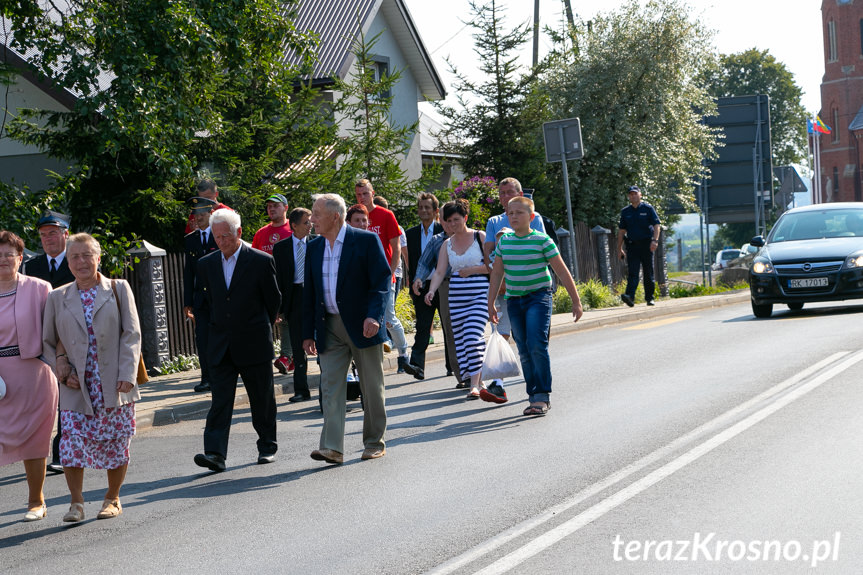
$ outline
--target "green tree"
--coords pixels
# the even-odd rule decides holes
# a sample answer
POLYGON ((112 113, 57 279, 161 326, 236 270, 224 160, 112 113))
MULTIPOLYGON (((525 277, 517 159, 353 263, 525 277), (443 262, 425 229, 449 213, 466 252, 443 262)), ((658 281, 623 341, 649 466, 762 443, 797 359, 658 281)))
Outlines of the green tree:
POLYGON ((23 0, 16 10, 3 9, 13 31, 10 46, 18 52, 31 54, 28 60, 35 73, 77 97, 71 111, 22 110, 7 128, 9 136, 71 163, 75 172, 56 185, 71 187, 68 199, 76 229, 96 229, 99 217, 128 233, 136 232, 165 247, 178 247, 186 212, 181 201, 191 194, 196 176, 207 165, 245 219, 259 217, 265 177, 312 150, 329 135, 319 114, 305 115, 315 95, 311 90, 296 87, 303 68, 286 64, 285 50, 295 51, 308 64, 314 39, 294 29, 291 8, 295 3, 276 0, 141 0, 134 2, 107 0, 69 0, 62 12, 51 2, 44 13, 38 0, 23 0))
POLYGON ((381 33, 367 39, 360 28, 353 45, 353 53, 356 60, 354 73, 345 80, 337 79, 335 88, 342 95, 333 105, 334 114, 340 119, 341 127, 346 134, 337 144, 341 162, 336 178, 340 182, 335 189, 345 190, 346 198, 351 202, 355 201, 353 194, 355 180, 365 177, 371 181, 377 194, 385 197, 398 218, 402 209, 415 207, 414 196, 424 188, 424 178, 413 180, 407 174, 400 160, 409 150, 419 122, 408 125, 396 125, 391 116, 394 89, 401 78, 401 71, 397 69, 388 70, 385 74, 374 56, 374 50, 381 33))
POLYGON ((526 23, 507 31, 504 20, 505 9, 495 0, 482 4, 471 0, 470 5, 473 18, 467 24, 473 29, 474 50, 479 58, 480 76, 476 78, 462 73, 450 62, 451 68, 456 77, 453 89, 458 99, 458 107, 439 105, 438 110, 446 118, 445 127, 440 136, 443 145, 448 151, 461 155, 460 162, 466 173, 496 178, 515 177, 526 187, 547 189, 548 183, 541 131, 547 99, 537 87, 537 70, 523 71, 517 61, 519 52, 529 39, 530 29, 526 23))
POLYGON ((716 134, 701 121, 701 111, 711 112, 715 106, 707 93, 697 81, 703 66, 713 58, 709 33, 699 21, 691 19, 685 5, 679 0, 639 2, 632 0, 615 12, 599 15, 579 35, 577 49, 560 44, 551 59, 548 72, 543 75, 542 88, 549 94, 551 111, 555 118, 580 117, 585 153, 583 160, 569 163, 574 216, 578 220, 615 228, 619 211, 626 203, 625 191, 630 184, 638 183, 647 198, 660 212, 672 199, 693 207, 692 186, 701 178, 703 159, 713 156, 716 134))
POLYGON ((722 97, 764 94, 770 97, 769 107, 771 130, 771 150, 774 166, 801 164, 805 159, 807 143, 806 126, 807 113, 801 102, 802 90, 796 83, 790 70, 767 51, 753 48, 737 54, 723 54, 715 64, 703 72, 702 79, 710 95, 716 98, 722 97))

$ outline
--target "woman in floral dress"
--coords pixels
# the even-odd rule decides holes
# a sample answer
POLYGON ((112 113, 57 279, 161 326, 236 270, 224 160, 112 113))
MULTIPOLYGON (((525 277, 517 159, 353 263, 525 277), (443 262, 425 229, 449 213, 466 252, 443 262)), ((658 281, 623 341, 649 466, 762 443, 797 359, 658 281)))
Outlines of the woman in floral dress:
POLYGON ((126 281, 106 278, 98 272, 101 251, 98 242, 88 234, 75 234, 67 241, 67 259, 76 281, 51 293, 46 306, 43 330, 45 358, 55 365, 69 363, 69 375, 61 381, 60 398, 61 424, 60 457, 71 496, 71 506, 63 521, 74 522, 84 520, 83 476, 84 468, 107 469, 108 489, 96 519, 114 518, 122 512, 119 495, 129 462, 129 446, 135 431, 135 403, 140 397, 136 382, 141 340, 140 328, 131 289, 126 281), (63 341, 66 353, 57 353, 57 341, 63 341))

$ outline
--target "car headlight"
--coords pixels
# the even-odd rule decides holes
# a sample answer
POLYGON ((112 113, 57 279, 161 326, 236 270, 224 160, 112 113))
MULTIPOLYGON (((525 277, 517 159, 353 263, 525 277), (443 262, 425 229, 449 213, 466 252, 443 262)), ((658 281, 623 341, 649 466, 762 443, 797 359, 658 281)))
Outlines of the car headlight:
POLYGON ((773 272, 773 266, 769 261, 765 261, 764 260, 753 262, 752 269, 753 272, 759 274, 767 274, 773 272))
POLYGON ((863 268, 863 254, 859 253, 855 253, 847 257, 845 261, 845 268, 863 268))

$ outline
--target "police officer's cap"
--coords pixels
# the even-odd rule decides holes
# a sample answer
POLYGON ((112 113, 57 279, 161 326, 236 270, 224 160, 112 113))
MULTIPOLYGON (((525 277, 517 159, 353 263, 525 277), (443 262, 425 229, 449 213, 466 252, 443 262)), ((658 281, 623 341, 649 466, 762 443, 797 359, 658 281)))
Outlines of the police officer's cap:
POLYGON ((202 197, 196 197, 198 196, 188 199, 187 203, 190 207, 192 209, 192 213, 198 213, 206 211, 213 209, 216 204, 214 200, 202 197))
POLYGON ((69 216, 58 212, 50 211, 45 211, 37 222, 36 227, 37 229, 47 225, 56 226, 64 229, 68 229, 70 220, 69 216))
POLYGON ((636 192, 641 193, 641 192, 640 188, 636 185, 632 185, 634 186, 630 186, 627 191, 627 195, 629 193, 636 192))

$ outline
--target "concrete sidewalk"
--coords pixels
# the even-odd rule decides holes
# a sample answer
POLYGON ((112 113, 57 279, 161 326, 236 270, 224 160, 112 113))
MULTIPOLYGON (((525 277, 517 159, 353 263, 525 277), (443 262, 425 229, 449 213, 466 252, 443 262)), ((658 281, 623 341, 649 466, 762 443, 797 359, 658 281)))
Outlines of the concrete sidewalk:
MULTIPOLYGON (((194 370, 174 374, 155 377, 141 387, 142 399, 136 404, 137 428, 142 429, 174 423, 206 414, 210 404, 210 393, 195 393, 193 388, 200 380, 200 371, 194 370)), ((647 320, 675 314, 685 313, 749 301, 749 289, 717 295, 686 298, 657 300, 655 307, 647 307, 643 303, 631 308, 625 306, 587 311, 575 325, 570 314, 559 314, 552 317, 552 335, 558 335, 619 324, 647 320)), ((426 358, 427 365, 444 358, 443 334, 440 329, 433 332, 435 343, 428 346, 426 358)), ((293 395, 292 376, 275 373, 275 396, 293 395)), ((395 373, 397 366, 397 354, 392 352, 384 357, 384 371, 388 374, 395 373)), ((313 358, 309 363, 309 383, 313 389, 317 387, 319 370, 313 358)), ((249 403, 244 386, 238 385, 235 406, 249 403)), ((408 343, 413 342, 413 334, 407 334, 408 343)), ((313 401, 317 400, 317 393, 313 393, 313 401)))

